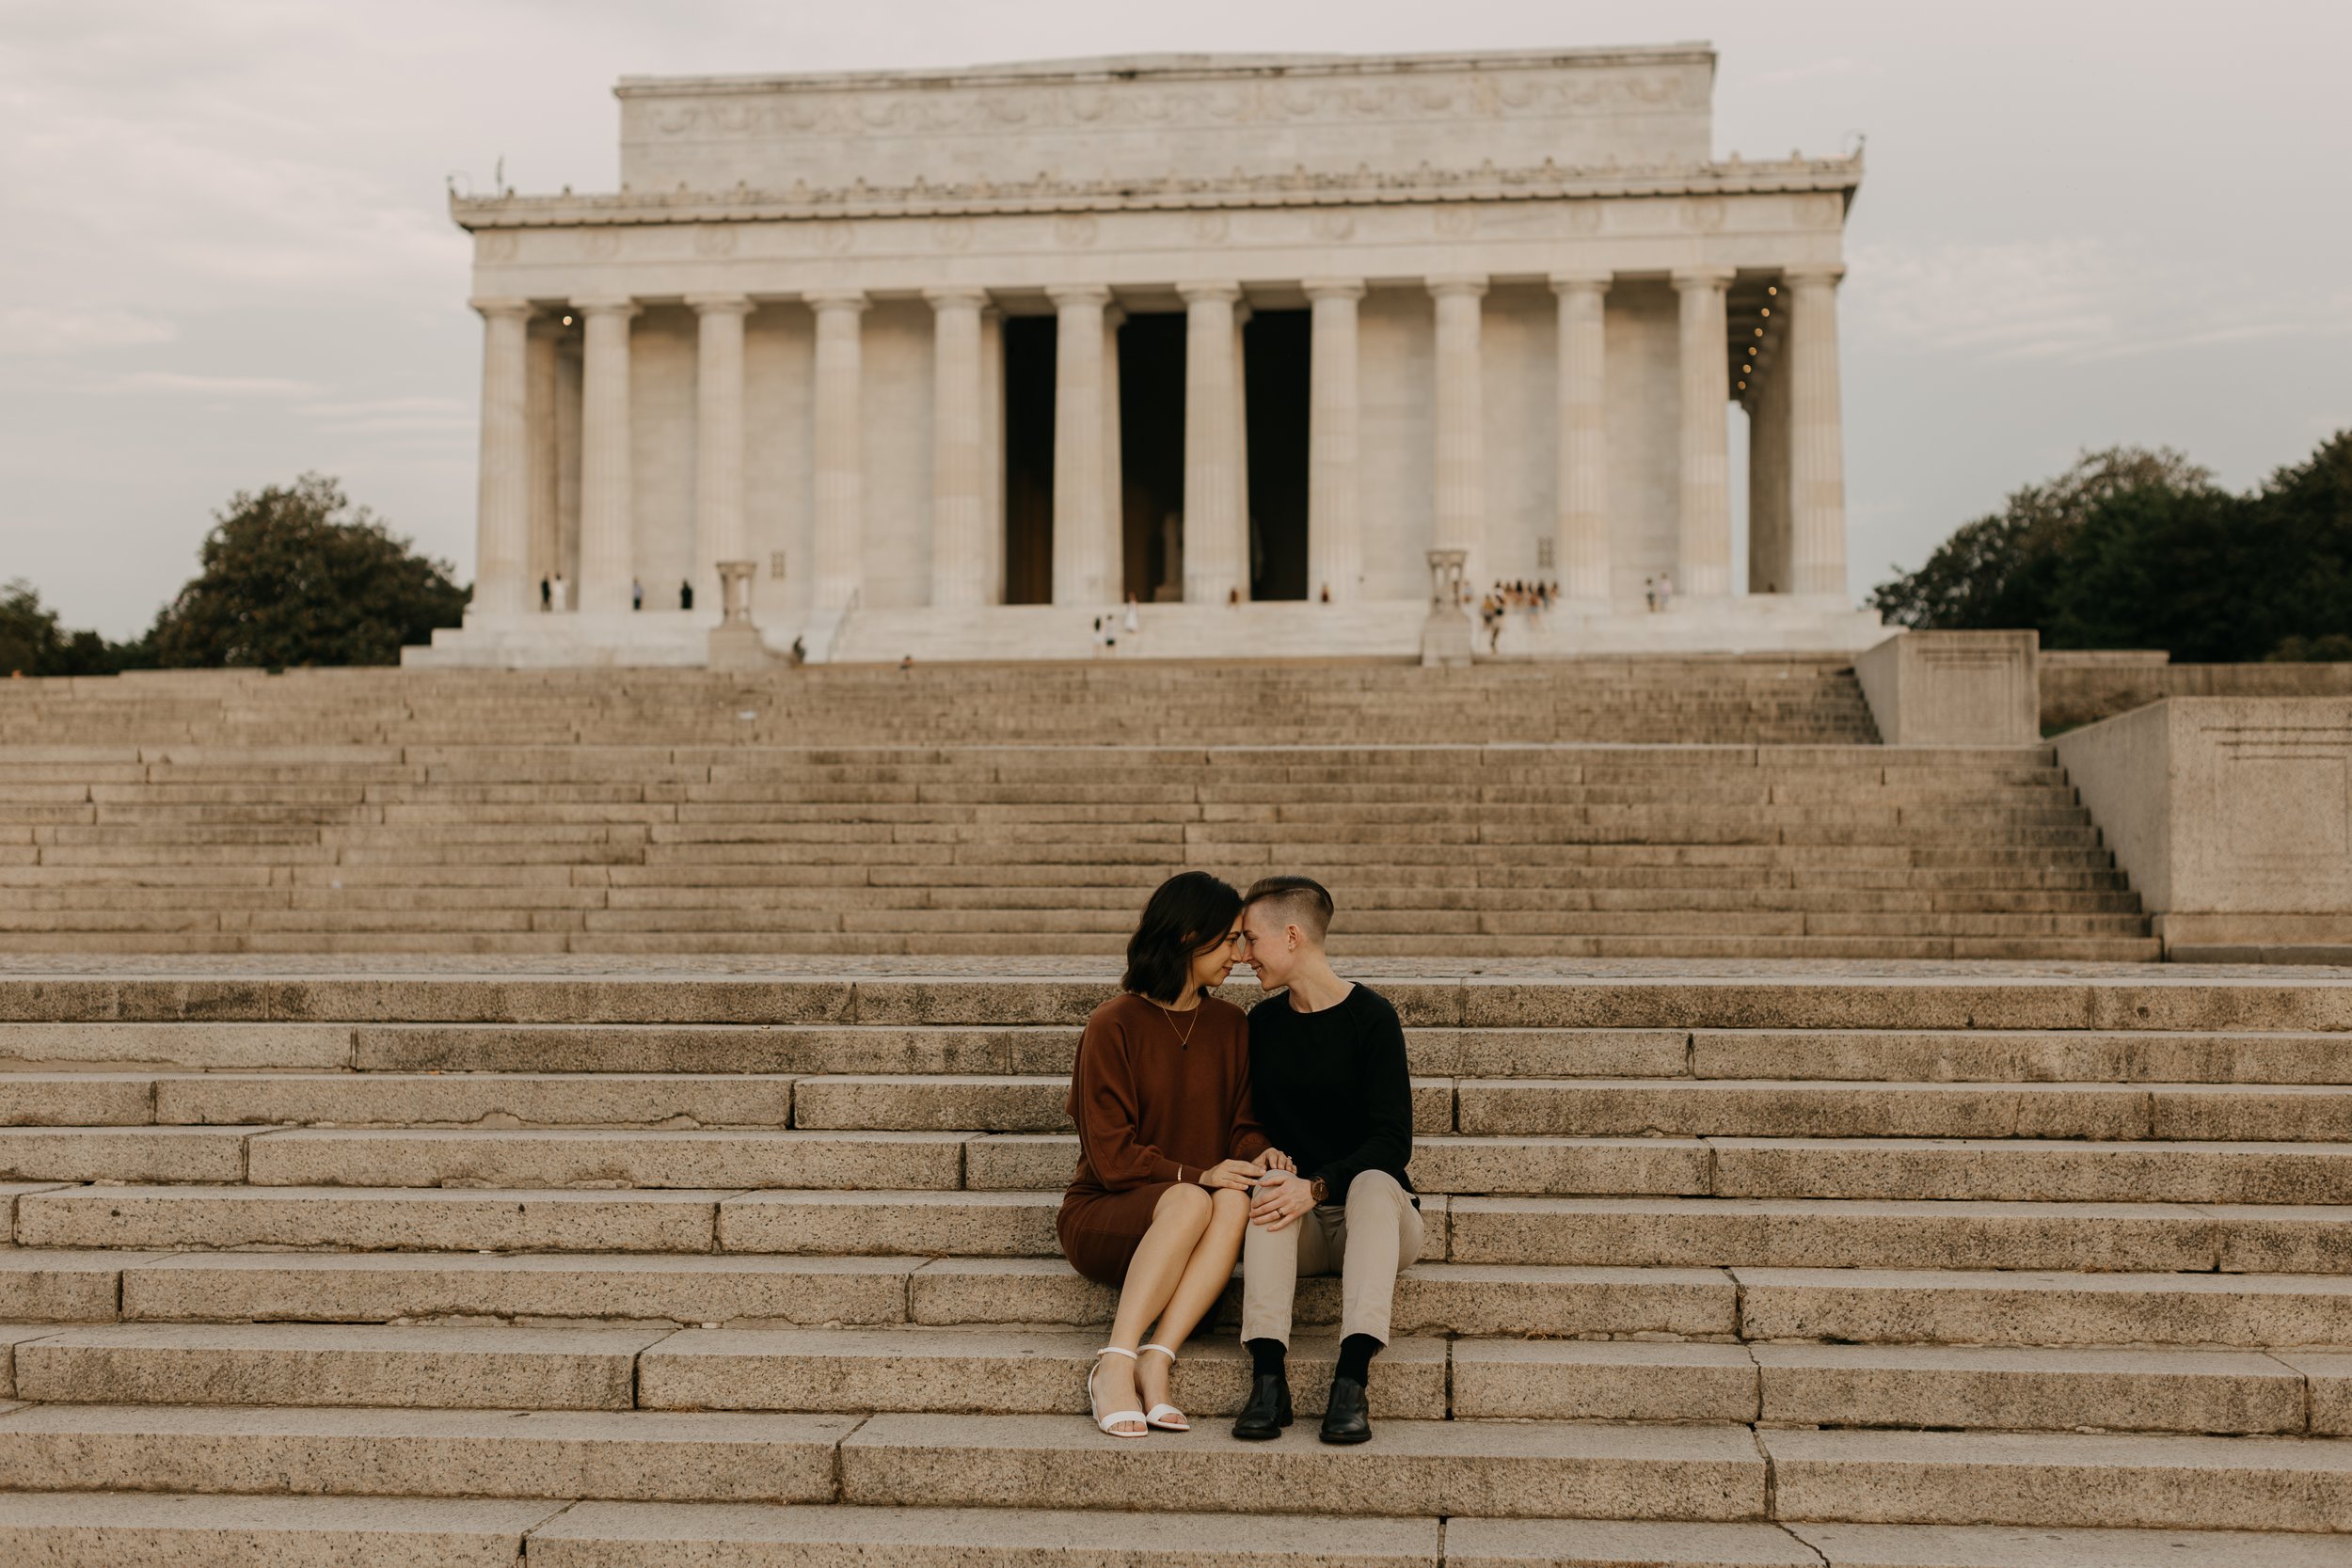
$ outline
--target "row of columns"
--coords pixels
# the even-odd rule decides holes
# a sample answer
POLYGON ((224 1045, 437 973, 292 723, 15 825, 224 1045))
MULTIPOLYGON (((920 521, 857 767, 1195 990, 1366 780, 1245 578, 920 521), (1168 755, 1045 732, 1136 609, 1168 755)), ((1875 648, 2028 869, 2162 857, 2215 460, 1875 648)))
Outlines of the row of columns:
MULTIPOLYGON (((1061 605, 1104 605, 1120 597, 1122 536, 1116 309, 1105 286, 1049 290, 1057 318, 1052 600, 1061 605)), ((1180 284, 1187 313, 1183 587, 1187 602, 1224 603, 1248 595, 1249 563, 1238 282, 1180 284)), ((925 293, 934 311, 931 599, 940 608, 990 604, 1002 562, 988 490, 997 478, 987 382, 1002 369, 986 351, 985 290, 948 287, 925 293)), ((1772 509, 1789 571, 1779 592, 1843 596, 1845 589, 1842 461, 1835 292, 1842 268, 1786 271, 1785 384, 1772 388, 1770 433, 1786 428, 1786 513, 1772 509)), ((1553 276, 1558 312, 1556 561, 1565 597, 1597 607, 1612 597, 1604 299, 1612 278, 1600 273, 1553 276)), ((1726 267, 1674 272, 1679 302, 1679 493, 1676 577, 1679 594, 1705 598, 1728 594, 1732 561, 1727 433, 1726 267)), ((1311 584, 1351 599, 1362 576, 1358 313, 1363 279, 1320 277, 1303 285, 1311 308, 1309 538, 1311 584)), ((583 320, 579 608, 585 612, 628 610, 632 578, 629 349, 633 299, 597 296, 573 302, 583 320)), ((861 320, 867 296, 846 289, 803 295, 815 318, 812 594, 820 612, 854 607, 862 584, 863 443, 861 320)), ((476 300, 485 323, 477 604, 491 615, 522 614, 528 607, 530 488, 525 391, 529 302, 476 300)), ((1481 276, 1431 277, 1436 320, 1433 546, 1466 551, 1469 582, 1486 581, 1481 276)), ((738 293, 689 296, 698 317, 695 563, 697 583, 715 581, 718 562, 744 559, 744 323, 753 302, 738 293)))

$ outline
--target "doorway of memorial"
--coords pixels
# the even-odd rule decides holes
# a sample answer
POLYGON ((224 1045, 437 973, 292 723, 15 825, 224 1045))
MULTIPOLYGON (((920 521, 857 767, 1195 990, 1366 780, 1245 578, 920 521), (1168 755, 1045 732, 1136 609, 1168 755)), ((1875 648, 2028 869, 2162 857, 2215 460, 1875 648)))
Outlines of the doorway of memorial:
POLYGON ((1176 601, 1183 598, 1182 521, 1184 499, 1186 316, 1178 312, 1130 315, 1118 331, 1121 509, 1120 593, 1146 603, 1176 601))
POLYGON ((1308 577, 1309 414, 1310 408, 1311 312, 1306 310, 1263 310, 1252 313, 1243 332, 1246 453, 1249 527, 1249 597, 1254 600, 1302 600, 1311 596, 1308 577))
POLYGON ((1003 324, 1004 371, 1004 505, 1005 531, 1003 604, 1051 604, 1052 600, 1054 438, 1057 321, 1051 315, 1008 317, 1003 324))

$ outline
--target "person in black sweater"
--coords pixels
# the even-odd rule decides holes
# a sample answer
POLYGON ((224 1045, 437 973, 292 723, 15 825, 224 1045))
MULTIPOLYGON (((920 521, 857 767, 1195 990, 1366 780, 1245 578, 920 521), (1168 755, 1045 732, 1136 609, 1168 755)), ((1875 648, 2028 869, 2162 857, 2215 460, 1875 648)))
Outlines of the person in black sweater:
POLYGON ((1296 1174, 1270 1171, 1255 1190, 1243 1248, 1244 1293, 1242 1338, 1253 1359, 1253 1394, 1232 1430, 1236 1438, 1271 1439, 1293 1420, 1285 1361, 1297 1277, 1339 1271, 1343 1279, 1343 1341, 1320 1436, 1327 1443, 1358 1444, 1372 1436, 1365 1403, 1371 1359, 1389 1340, 1396 1272, 1417 1257, 1422 1222, 1407 1171, 1412 1150, 1410 1089, 1402 1027, 1393 1006, 1371 989, 1337 977, 1323 947, 1333 908, 1328 892, 1310 879, 1282 876, 1260 880, 1246 894, 1241 960, 1251 964, 1269 994, 1249 1014, 1250 1081, 1255 1114, 1273 1144, 1290 1153, 1296 1174))

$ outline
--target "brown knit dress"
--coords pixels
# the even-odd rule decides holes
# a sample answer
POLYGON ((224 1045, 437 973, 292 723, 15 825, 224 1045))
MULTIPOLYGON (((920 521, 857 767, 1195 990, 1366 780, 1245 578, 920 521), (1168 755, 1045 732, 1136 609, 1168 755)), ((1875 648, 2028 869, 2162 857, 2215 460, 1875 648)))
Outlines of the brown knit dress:
POLYGON ((1107 1285, 1120 1286, 1163 1192, 1179 1180, 1197 1182, 1201 1172, 1228 1158, 1251 1159, 1269 1146, 1249 1107, 1247 1015, 1239 1007, 1213 997, 1203 998, 1198 1010, 1170 1014, 1146 998, 1121 992, 1091 1014, 1081 1039, 1067 1109, 1079 1130, 1079 1158, 1057 1222, 1063 1254, 1081 1275, 1107 1285))

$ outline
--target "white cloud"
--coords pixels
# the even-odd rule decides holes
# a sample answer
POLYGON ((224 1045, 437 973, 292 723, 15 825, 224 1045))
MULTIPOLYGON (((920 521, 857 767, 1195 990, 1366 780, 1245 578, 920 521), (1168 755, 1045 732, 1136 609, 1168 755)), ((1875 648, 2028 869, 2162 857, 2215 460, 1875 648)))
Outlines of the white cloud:
POLYGON ((103 384, 105 390, 136 393, 183 394, 219 398, 271 398, 306 396, 318 390, 311 383, 282 377, 217 375, 150 370, 116 377, 103 384))
POLYGON ((0 354, 30 356, 60 355, 169 341, 178 336, 177 326, 170 321, 122 309, 81 309, 22 306, 0 311, 0 354))
POLYGON ((1852 248, 1846 292, 1854 330, 1876 343, 1957 355, 1987 362, 2086 363, 2208 346, 2352 332, 2352 316, 2284 280, 2269 290, 2243 291, 2200 286, 2197 272, 2162 246, 2076 237, 1994 244, 1863 245, 1852 248))

